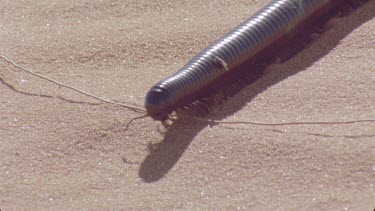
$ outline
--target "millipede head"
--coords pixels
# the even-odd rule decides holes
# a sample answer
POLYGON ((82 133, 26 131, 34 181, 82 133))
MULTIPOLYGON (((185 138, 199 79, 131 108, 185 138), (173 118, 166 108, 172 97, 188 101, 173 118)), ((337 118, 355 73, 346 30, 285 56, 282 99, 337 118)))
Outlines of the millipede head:
POLYGON ((145 101, 145 107, 147 111, 148 116, 152 117, 154 120, 163 121, 167 119, 168 119, 168 115, 170 112, 168 108, 168 103, 170 99, 170 96, 168 91, 167 90, 157 86, 153 86, 149 91, 146 96, 145 101))

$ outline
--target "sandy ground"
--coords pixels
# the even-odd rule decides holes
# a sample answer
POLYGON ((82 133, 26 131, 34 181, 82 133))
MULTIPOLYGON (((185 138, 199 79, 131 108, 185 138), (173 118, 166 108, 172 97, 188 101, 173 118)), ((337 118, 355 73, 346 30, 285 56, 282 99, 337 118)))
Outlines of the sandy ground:
MULTIPOLYGON (((167 130, 159 123, 149 119, 138 120, 125 131, 124 125, 139 114, 120 107, 102 103, 32 76, 1 60, 0 65, 0 210, 39 209, 55 210, 92 209, 169 209, 336 210, 371 210, 375 208, 375 123, 362 123, 339 125, 302 125, 265 127, 246 125, 210 125, 192 120, 179 120, 167 130)), ((209 0, 205 1, 101 0, 62 1, 52 0, 1 0, 0 5, 0 54, 9 58, 26 68, 94 94, 116 101, 142 105, 145 94, 151 85, 173 73, 199 51, 248 17, 268 2, 268 0, 209 0)), ((375 1, 372 0, 349 16, 331 21, 326 28, 326 33, 286 63, 270 65, 264 77, 225 102, 211 117, 229 121, 239 120, 264 122, 303 121, 329 121, 361 119, 375 119, 375 1)))

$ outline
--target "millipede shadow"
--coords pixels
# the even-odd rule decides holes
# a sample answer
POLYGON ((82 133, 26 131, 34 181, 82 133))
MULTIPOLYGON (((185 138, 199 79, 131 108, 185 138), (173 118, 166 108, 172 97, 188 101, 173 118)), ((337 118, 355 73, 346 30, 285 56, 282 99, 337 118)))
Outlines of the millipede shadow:
MULTIPOLYGON (((334 30, 335 39, 324 39, 312 40, 308 45, 312 47, 315 45, 326 47, 318 50, 310 48, 302 48, 290 55, 287 55, 285 60, 290 59, 295 59, 303 61, 298 63, 291 69, 285 68, 286 64, 280 64, 277 69, 273 69, 272 72, 283 72, 276 77, 261 77, 267 65, 254 66, 250 64, 246 64, 240 67, 240 77, 247 77, 246 82, 246 88, 241 90, 237 90, 233 93, 225 94, 231 96, 239 92, 246 92, 245 98, 237 98, 235 105, 228 109, 223 111, 219 114, 211 115, 210 118, 219 120, 235 113, 245 106, 256 96, 264 91, 268 88, 305 69, 326 55, 338 45, 341 40, 361 25, 375 17, 375 1, 369 1, 348 15, 350 21, 343 23, 343 20, 338 19, 333 26, 327 30, 334 30), (257 79, 260 83, 252 83, 257 79), (303 50, 305 55, 299 55, 303 50), (303 56, 308 54, 308 57, 303 56), (245 71, 250 69, 252 71, 245 71), (241 75, 247 73, 248 75, 241 75)), ((178 118, 173 123, 166 132, 162 142, 150 146, 150 153, 143 161, 139 170, 139 177, 148 183, 157 181, 164 177, 174 166, 188 147, 194 138, 203 128, 207 127, 210 123, 196 120, 189 118, 181 114, 177 113, 178 118)), ((325 36, 323 31, 321 36, 325 36)), ((315 31, 310 29, 309 31, 315 31)), ((285 55, 281 55, 283 58, 285 55)))
POLYGON ((157 181, 166 175, 169 171, 177 162, 187 148, 198 132, 207 126, 207 124, 203 122, 197 122, 191 119, 187 119, 183 120, 175 121, 170 127, 166 133, 162 142, 155 144, 149 146, 150 153, 142 163, 139 171, 139 175, 143 181, 148 183, 157 181))

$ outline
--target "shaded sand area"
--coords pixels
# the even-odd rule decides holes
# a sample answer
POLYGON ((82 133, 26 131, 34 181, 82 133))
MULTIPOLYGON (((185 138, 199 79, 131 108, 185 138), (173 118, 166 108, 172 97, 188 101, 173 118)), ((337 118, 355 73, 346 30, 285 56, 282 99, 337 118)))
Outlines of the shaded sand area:
MULTIPOLYGON (((375 123, 363 123, 336 125, 301 125, 264 127, 248 125, 212 125, 187 119, 179 120, 167 130, 159 123, 148 118, 136 121, 125 132, 124 127, 130 119, 141 115, 120 107, 102 103, 27 74, 0 59, 0 210, 37 209, 152 209, 250 209, 311 210, 330 209, 371 210, 375 208, 375 123)), ((0 54, 9 58, 26 68, 86 91, 116 101, 142 105, 145 94, 151 85, 173 73, 195 54, 266 4, 268 0, 249 1, 241 0, 174 1, 128 0, 122 1, 106 0, 56 1, 27 0, 17 1, 2 0, 0 4, 0 54)), ((225 102, 209 117, 229 121, 285 122, 296 121, 342 121, 358 119, 375 119, 375 1, 371 0, 348 16, 330 21, 324 34, 293 58, 284 63, 270 65, 262 78, 225 102)))

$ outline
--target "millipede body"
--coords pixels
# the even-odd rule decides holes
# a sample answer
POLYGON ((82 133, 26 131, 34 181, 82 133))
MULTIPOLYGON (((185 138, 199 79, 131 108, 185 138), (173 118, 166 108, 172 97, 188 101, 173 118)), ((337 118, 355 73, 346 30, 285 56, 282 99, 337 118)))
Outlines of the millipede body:
POLYGON ((278 43, 285 39, 296 35, 301 29, 341 4, 345 0, 274 0, 248 19, 211 45, 206 48, 197 55, 173 75, 157 83, 148 91, 145 101, 145 107, 149 116, 157 120, 165 120, 171 112, 180 107, 187 105, 204 96, 210 89, 214 85, 224 77, 234 72, 239 65, 249 60, 253 60, 264 55, 278 43))

